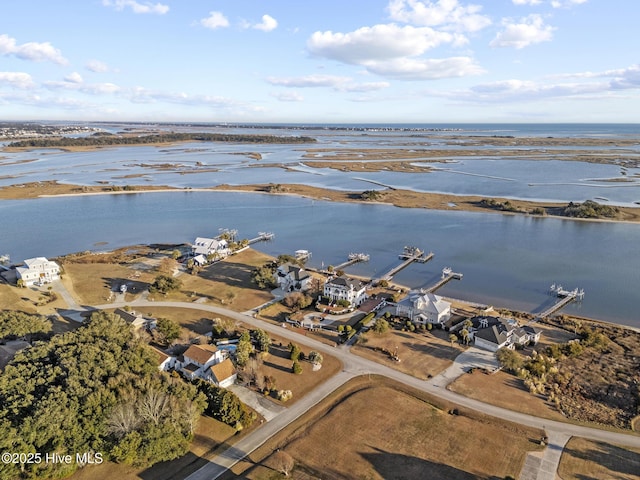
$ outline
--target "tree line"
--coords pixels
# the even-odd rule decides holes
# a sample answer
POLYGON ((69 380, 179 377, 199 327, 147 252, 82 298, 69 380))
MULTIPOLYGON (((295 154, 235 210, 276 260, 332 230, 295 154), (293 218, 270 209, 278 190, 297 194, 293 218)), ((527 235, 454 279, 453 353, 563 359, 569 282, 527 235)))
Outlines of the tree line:
MULTIPOLYGON (((134 336, 126 322, 112 313, 95 312, 87 323, 74 331, 54 336, 48 341, 39 343, 16 354, 0 376, 0 451, 54 453, 63 455, 90 452, 101 453, 105 459, 142 467, 179 457, 187 452, 199 417, 207 406, 207 398, 196 386, 159 372, 154 352, 134 336)), ((58 478, 70 475, 78 466, 74 463, 24 464, 0 463, 0 479, 39 478, 58 478)))
POLYGON ((13 142, 7 146, 12 147, 38 147, 36 148, 103 146, 124 145, 134 145, 158 143, 191 141, 212 142, 220 142, 274 144, 289 144, 312 143, 316 142, 315 138, 304 136, 247 135, 243 134, 195 133, 177 133, 152 134, 140 136, 97 135, 75 138, 68 137, 31 139, 13 142))

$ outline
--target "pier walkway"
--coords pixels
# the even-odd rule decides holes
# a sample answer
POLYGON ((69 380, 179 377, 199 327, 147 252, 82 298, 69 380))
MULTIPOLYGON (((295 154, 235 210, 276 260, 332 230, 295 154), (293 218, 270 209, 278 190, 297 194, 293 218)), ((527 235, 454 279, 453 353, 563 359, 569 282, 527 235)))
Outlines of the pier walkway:
POLYGON ((389 281, 395 275, 412 263, 415 262, 425 263, 431 260, 434 256, 434 252, 429 252, 428 254, 416 247, 404 247, 404 252, 398 256, 400 259, 404 260, 401 264, 393 268, 376 280, 379 281, 384 280, 389 281))
POLYGON ((566 290, 560 285, 553 284, 550 288, 550 294, 555 295, 562 299, 557 302, 542 312, 536 315, 540 318, 544 318, 559 310, 573 301, 580 300, 584 297, 584 290, 578 290, 577 288, 571 291, 566 290))
POLYGON ((251 245, 258 242, 263 241, 268 241, 272 240, 275 236, 275 234, 270 232, 259 232, 259 236, 252 239, 248 240, 248 244, 251 245))
POLYGON ((453 279, 460 280, 464 277, 462 273, 453 272, 451 268, 445 267, 442 271, 442 275, 440 280, 432 286, 425 289, 426 293, 432 293, 453 279))
POLYGON ((334 265, 334 270, 341 270, 353 264, 360 262, 364 262, 369 261, 370 257, 368 254, 360 253, 350 253, 347 261, 335 266, 334 265))

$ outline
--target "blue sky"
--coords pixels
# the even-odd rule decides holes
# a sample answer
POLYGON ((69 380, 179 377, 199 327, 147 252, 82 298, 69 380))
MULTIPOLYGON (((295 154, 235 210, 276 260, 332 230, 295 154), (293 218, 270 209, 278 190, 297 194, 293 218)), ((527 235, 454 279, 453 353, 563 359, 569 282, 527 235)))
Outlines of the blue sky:
POLYGON ((95 120, 342 123, 535 122, 638 122, 640 107, 640 37, 637 33, 640 4, 637 0, 250 0, 64 0, 25 0, 3 2, 0 19, 0 120, 95 120))

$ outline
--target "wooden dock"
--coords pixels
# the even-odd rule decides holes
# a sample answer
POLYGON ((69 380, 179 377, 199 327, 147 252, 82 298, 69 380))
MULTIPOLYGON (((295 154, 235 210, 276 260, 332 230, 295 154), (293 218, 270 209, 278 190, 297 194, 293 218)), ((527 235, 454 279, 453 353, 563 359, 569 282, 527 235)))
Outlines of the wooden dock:
POLYGON ((250 245, 262 241, 268 241, 272 240, 275 236, 275 234, 270 232, 259 232, 259 236, 249 240, 248 243, 250 245))
POLYGON ((392 279, 392 277, 412 263, 414 262, 425 263, 431 260, 434 256, 433 252, 429 252, 428 254, 416 247, 404 247, 403 253, 399 255, 400 259, 404 260, 403 262, 386 273, 377 279, 377 281, 385 280, 388 281, 392 279))
POLYGON ((368 254, 360 253, 352 253, 348 255, 348 260, 334 267, 334 271, 341 270, 353 264, 360 262, 364 262, 369 261, 370 257, 368 254))
POLYGON ((560 300, 536 316, 540 318, 544 318, 559 310, 574 301, 581 300, 584 296, 584 290, 576 288, 571 291, 566 290, 560 285, 553 284, 550 288, 550 294, 554 295, 562 299, 560 300))
POLYGON ((460 280, 464 277, 462 273, 453 272, 450 267, 445 267, 442 271, 441 279, 437 283, 426 289, 426 293, 432 293, 453 279, 460 280))

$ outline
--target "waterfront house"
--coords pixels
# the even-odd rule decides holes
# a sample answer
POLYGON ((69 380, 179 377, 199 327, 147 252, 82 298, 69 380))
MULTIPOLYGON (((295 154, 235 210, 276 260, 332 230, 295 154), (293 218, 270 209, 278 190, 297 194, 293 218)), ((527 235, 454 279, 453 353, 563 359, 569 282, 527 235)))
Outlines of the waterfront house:
POLYGON ((346 300, 352 306, 358 306, 362 304, 367 297, 366 292, 366 284, 359 280, 351 278, 334 276, 325 282, 323 293, 324 296, 329 298, 330 302, 337 302, 341 300, 346 300))
POLYGON ((309 288, 312 278, 310 274, 301 267, 290 263, 287 263, 279 266, 274 274, 276 282, 281 289, 286 292, 297 291, 304 291, 309 288))
POLYGON ((473 317, 471 320, 473 324, 470 328, 470 338, 474 340, 477 347, 494 352, 501 348, 514 348, 531 344, 536 344, 540 340, 541 332, 530 325, 520 326, 515 320, 489 316, 473 317))
POLYGON ((25 286, 31 286, 35 284, 40 284, 49 283, 60 278, 60 266, 55 262, 47 260, 45 257, 37 257, 24 260, 24 265, 26 266, 16 268, 17 278, 23 282, 25 286))
POLYGON ((428 323, 434 325, 442 326, 451 316, 451 304, 439 296, 432 293, 425 293, 420 291, 412 293, 396 305, 396 315, 407 318, 416 324, 426 325, 428 323))
POLYGON ((202 255, 206 257, 210 255, 216 255, 220 258, 223 258, 227 256, 231 253, 227 240, 219 238, 215 239, 216 238, 197 237, 192 247, 192 252, 193 256, 202 255))

